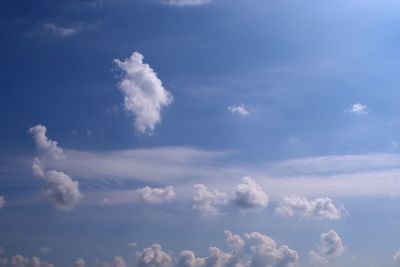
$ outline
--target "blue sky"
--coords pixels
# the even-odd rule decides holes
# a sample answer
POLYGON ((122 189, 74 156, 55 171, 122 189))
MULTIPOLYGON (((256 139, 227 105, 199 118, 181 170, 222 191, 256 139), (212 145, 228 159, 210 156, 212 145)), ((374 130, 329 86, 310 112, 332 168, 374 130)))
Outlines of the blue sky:
POLYGON ((399 200, 400 190, 400 158, 399 55, 398 51, 400 3, 391 0, 371 1, 169 0, 43 0, 37 1, 2 1, 0 11, 1 48, 0 103, 1 125, 0 154, 0 267, 19 267, 252 267, 357 267, 398 266, 400 262, 399 200))

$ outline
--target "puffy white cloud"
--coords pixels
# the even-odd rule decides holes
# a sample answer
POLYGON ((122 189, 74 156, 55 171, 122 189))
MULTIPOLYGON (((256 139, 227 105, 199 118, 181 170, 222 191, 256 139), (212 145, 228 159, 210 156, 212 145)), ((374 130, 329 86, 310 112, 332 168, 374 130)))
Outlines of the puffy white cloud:
POLYGON ((306 198, 294 197, 286 197, 279 205, 276 209, 276 213, 281 216, 292 217, 296 215, 300 216, 301 218, 316 219, 320 219, 337 220, 342 218, 342 211, 335 206, 333 202, 330 198, 317 198, 313 200, 307 200, 306 198))
POLYGON ((250 114, 250 109, 244 105, 242 104, 238 104, 240 105, 234 105, 230 106, 229 105, 227 109, 233 114, 238 115, 244 117, 250 114))
POLYGON ((52 170, 47 172, 43 179, 46 183, 46 187, 44 191, 44 195, 48 202, 54 207, 60 210, 69 210, 76 205, 79 200, 83 197, 80 192, 79 188, 79 184, 77 181, 73 181, 69 176, 62 172, 52 170))
POLYGON ((0 209, 1 209, 6 205, 6 201, 4 196, 0 196, 0 209))
POLYGON ((76 267, 85 267, 86 265, 86 261, 83 259, 79 257, 74 261, 73 266, 76 267))
POLYGON ((174 266, 175 262, 174 258, 168 253, 162 250, 162 247, 158 244, 154 244, 149 247, 144 249, 143 250, 138 261, 138 267, 170 267, 174 266))
POLYGON ((196 257, 193 251, 187 250, 183 250, 185 251, 181 251, 177 267, 204 267, 205 265, 205 259, 203 258, 196 258, 196 257))
POLYGON ((39 124, 35 126, 30 128, 29 131, 32 135, 38 149, 46 155, 54 159, 60 159, 64 157, 64 153, 62 149, 59 147, 57 142, 50 139, 46 136, 46 132, 47 130, 45 126, 39 124))
POLYGON ((172 94, 164 88, 161 81, 153 69, 147 64, 143 63, 144 56, 138 52, 134 52, 131 57, 122 61, 114 58, 114 62, 124 73, 123 78, 119 85, 124 95, 124 105, 126 110, 135 115, 135 124, 136 128, 139 132, 144 133, 147 131, 154 131, 155 125, 161 121, 161 109, 171 104, 173 100, 172 94))
POLYGON ((326 233, 322 233, 320 237, 320 243, 317 248, 317 250, 311 250, 309 253, 310 263, 315 266, 318 267, 323 265, 327 265, 329 263, 328 258, 332 256, 338 255, 345 252, 345 246, 343 245, 341 237, 333 230, 331 230, 326 233))
POLYGON ((173 6, 183 7, 186 6, 197 6, 207 4, 211 2, 211 0, 164 0, 163 3, 173 6))
POLYGON ((396 251, 393 255, 393 260, 396 264, 400 265, 400 250, 396 251))
POLYGON ((193 210, 198 210, 201 214, 206 215, 215 215, 219 213, 219 209, 222 205, 226 204, 227 200, 226 194, 222 193, 217 190, 208 189, 205 185, 201 184, 194 185, 193 210))
POLYGON ((352 113, 354 113, 358 115, 364 114, 368 113, 368 108, 367 106, 360 103, 356 103, 352 105, 350 111, 352 113))
POLYGON ((326 233, 322 233, 320 237, 321 246, 320 247, 322 253, 326 256, 337 255, 342 253, 346 250, 345 249, 341 238, 335 231, 331 230, 326 233))
POLYGON ((260 185, 255 182, 251 177, 243 177, 242 183, 238 185, 235 191, 233 196, 232 203, 242 209, 251 209, 260 208, 262 209, 267 207, 269 201, 269 197, 263 190, 260 185))
POLYGON ((158 203, 162 203, 166 201, 170 201, 174 199, 176 195, 173 186, 169 186, 162 188, 152 188, 148 186, 145 186, 145 187, 135 190, 136 195, 138 198, 138 200, 146 203, 150 203, 154 204, 158 203))

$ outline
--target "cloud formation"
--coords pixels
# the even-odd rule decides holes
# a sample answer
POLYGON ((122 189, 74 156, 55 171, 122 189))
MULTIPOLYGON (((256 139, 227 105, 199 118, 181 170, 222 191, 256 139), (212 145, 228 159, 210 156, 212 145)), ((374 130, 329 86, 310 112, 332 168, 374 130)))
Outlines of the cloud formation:
POLYGON ((208 256, 203 258, 197 257, 193 251, 187 250, 181 251, 179 258, 175 259, 171 253, 162 250, 162 248, 159 244, 155 244, 143 250, 140 256, 138 263, 138 267, 230 267, 243 267, 247 266, 252 267, 292 267, 296 266, 299 260, 298 253, 285 245, 279 247, 273 239, 267 236, 257 232, 247 233, 242 236, 234 234, 229 231, 225 231, 227 242, 231 252, 227 252, 217 247, 209 247, 208 252, 208 256))
POLYGON ((138 261, 138 267, 170 267, 174 266, 174 260, 172 256, 166 252, 162 250, 162 246, 158 244, 154 244, 149 247, 144 249, 142 252, 138 261))
POLYGON ((55 35, 62 36, 60 37, 65 37, 70 36, 78 32, 78 29, 70 27, 71 28, 63 27, 59 26, 53 23, 45 23, 44 26, 48 31, 55 35))
POLYGON ((333 230, 329 231, 321 234, 320 239, 320 243, 316 250, 312 250, 309 252, 310 262, 315 266, 319 266, 328 264, 328 257, 339 255, 345 252, 345 245, 344 247, 341 237, 333 230))
POLYGON ((393 255, 393 260, 396 264, 400 265, 400 250, 396 251, 393 255))
POLYGON ((263 190, 260 185, 255 182, 251 177, 242 177, 242 183, 238 185, 233 195, 232 202, 235 205, 244 210, 247 209, 263 209, 267 207, 269 201, 269 197, 263 190))
POLYGON ((171 104, 173 100, 172 94, 164 88, 161 81, 157 76, 156 72, 147 64, 143 63, 144 56, 136 51, 130 57, 121 62, 119 59, 114 59, 114 63, 123 71, 123 77, 119 84, 119 86, 124 95, 124 105, 126 110, 135 116, 135 124, 136 128, 140 133, 151 132, 154 130, 156 124, 161 121, 161 109, 171 104))
POLYGON ((41 153, 44 153, 44 155, 54 159, 62 159, 64 156, 64 151, 59 147, 57 142, 50 139, 46 136, 46 131, 47 131, 46 127, 40 124, 30 128, 29 131, 32 135, 35 142, 36 146, 41 153))
POLYGON ((227 200, 227 196, 223 193, 218 191, 219 190, 214 190, 208 189, 205 185, 201 184, 196 184, 194 186, 193 209, 198 211, 204 215, 215 215, 219 214, 219 210, 221 206, 226 204, 227 200))
POLYGON ((18 254, 9 258, 5 257, 4 258, 0 258, 0 266, 3 267, 55 267, 54 265, 46 261, 42 261, 39 257, 34 256, 31 258, 23 256, 18 254))
POLYGON ((281 216, 286 217, 292 217, 297 215, 301 218, 308 219, 334 220, 341 219, 343 215, 341 210, 336 207, 333 202, 330 198, 317 198, 313 200, 307 200, 306 198, 294 197, 285 197, 276 209, 276 213, 281 216))
POLYGON ((170 201, 174 199, 176 195, 173 186, 169 186, 162 188, 152 188, 148 186, 145 186, 145 187, 135 190, 136 195, 138 198, 138 200, 147 203, 155 204, 158 203, 162 203, 166 201, 170 201))
POLYGON ((356 103, 351 106, 350 112, 355 114, 360 115, 368 113, 368 108, 367 106, 360 103, 356 103))
POLYGON ((228 106, 227 109, 233 114, 238 115, 242 117, 248 116, 250 113, 250 111, 248 107, 247 107, 243 104, 238 104, 240 105, 236 105, 228 106))
MULTIPOLYGON (((33 174, 37 177, 41 178, 41 180, 45 182, 45 187, 43 191, 43 194, 45 198, 51 205, 57 209, 67 211, 74 207, 83 196, 81 195, 78 182, 71 179, 68 175, 63 172, 54 170, 46 171, 43 163, 39 158, 35 157, 32 166, 33 174)), ((29 131, 32 135, 39 150, 43 152, 45 157, 57 160, 64 158, 64 151, 59 147, 57 142, 47 138, 46 133, 46 127, 42 125, 37 125, 29 129, 29 131)))

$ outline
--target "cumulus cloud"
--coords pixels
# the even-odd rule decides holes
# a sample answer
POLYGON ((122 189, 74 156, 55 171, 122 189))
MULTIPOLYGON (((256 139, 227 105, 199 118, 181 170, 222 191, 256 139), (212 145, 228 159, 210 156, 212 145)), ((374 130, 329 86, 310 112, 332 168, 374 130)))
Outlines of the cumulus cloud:
POLYGON ((54 265, 46 261, 41 261, 39 257, 34 256, 31 258, 20 255, 16 255, 14 256, 9 258, 5 257, 6 258, 0 258, 0 266, 9 267, 54 267, 54 265))
POLYGON ((83 259, 79 257, 74 261, 73 266, 76 267, 85 267, 86 265, 86 261, 83 259))
POLYGON ((350 112, 355 114, 360 115, 368 113, 368 108, 367 106, 360 103, 356 103, 351 106, 350 112))
POLYGON ((279 205, 276 209, 276 213, 281 216, 288 217, 292 217, 296 215, 302 218, 311 219, 316 219, 337 220, 342 218, 342 211, 335 206, 333 202, 330 198, 317 198, 313 200, 307 200, 306 198, 294 197, 286 197, 279 205))
POLYGON ((230 106, 229 105, 227 109, 233 114, 238 115, 244 117, 250 114, 250 109, 244 105, 242 104, 238 104, 240 105, 234 105, 230 106))
POLYGON ((210 3, 212 1, 210 0, 164 0, 163 3, 173 6, 183 7, 186 6, 198 6, 210 3))
POLYGON ((161 121, 161 109, 171 104, 173 100, 172 94, 164 88, 161 81, 157 76, 156 72, 147 64, 143 63, 144 56, 138 52, 134 52, 131 57, 122 61, 118 59, 114 59, 114 63, 124 72, 123 78, 119 85, 120 88, 124 95, 124 105, 126 110, 135 116, 135 125, 137 130, 142 133, 154 131, 155 125, 161 121))
POLYGON ((172 256, 168 253, 162 250, 162 246, 158 244, 154 244, 149 247, 144 249, 143 250, 138 261, 138 267, 170 267, 174 266, 175 262, 173 256, 172 256))
POLYGON ((43 178, 46 183, 45 189, 43 193, 45 197, 50 204, 57 209, 62 210, 69 210, 75 206, 79 200, 83 197, 80 192, 79 188, 79 184, 77 181, 73 181, 69 176, 62 172, 52 170, 47 172, 43 178))
POLYGON ((32 135, 38 149, 43 153, 51 158, 56 159, 60 159, 64 157, 64 153, 62 149, 59 147, 57 142, 50 139, 46 136, 46 132, 47 130, 45 126, 39 124, 35 126, 30 128, 29 131, 32 135))
POLYGON ((312 250, 309 252, 310 262, 315 266, 327 265, 329 257, 339 255, 346 251, 341 238, 333 229, 329 231, 321 234, 320 239, 320 243, 317 248, 317 250, 312 250))
POLYGON ((238 185, 233 195, 232 203, 242 209, 254 209, 258 208, 262 209, 267 207, 269 201, 269 197, 263 190, 260 185, 255 182, 251 177, 243 177, 242 183, 238 185))
POLYGON ((205 185, 201 184, 196 184, 194 186, 193 209, 198 211, 204 215, 215 215, 219 213, 219 208, 227 202, 226 194, 222 193, 217 190, 208 189, 205 185))
POLYGON ((242 236, 234 234, 229 231, 225 231, 228 245, 231 251, 227 252, 217 247, 209 247, 207 257, 196 257, 193 251, 187 250, 181 251, 179 258, 175 259, 170 253, 163 251, 160 245, 155 244, 143 250, 138 263, 138 267, 205 267, 250 267, 292 267, 296 266, 299 260, 298 253, 285 245, 279 247, 273 239, 267 236, 257 232, 247 233, 242 236))
MULTIPOLYGON (((32 166, 32 170, 34 175, 42 179, 45 183, 45 187, 43 194, 46 199, 51 205, 57 209, 66 211, 69 210, 76 205, 78 201, 82 198, 79 187, 79 183, 71 179, 68 175, 63 172, 54 170, 46 171, 43 163, 39 158, 35 157, 32 166)), ((44 153, 44 155, 52 159, 58 160, 64 157, 64 151, 59 147, 57 142, 49 139, 46 135, 46 127, 42 125, 37 125, 29 129, 29 131, 32 135, 38 149, 44 153)))
POLYGON ((148 186, 145 186, 145 187, 135 190, 135 193, 138 198, 138 200, 146 203, 150 203, 154 204, 158 203, 162 203, 166 201, 170 201, 174 199, 176 195, 173 186, 169 186, 162 188, 152 188, 148 186))
POLYGON ((400 250, 396 251, 393 255, 393 260, 396 264, 400 265, 400 250))
POLYGON ((6 201, 4 196, 0 196, 0 209, 1 209, 6 205, 6 201))
POLYGON ((331 230, 330 231, 326 233, 322 233, 320 237, 321 246, 320 246, 322 253, 326 256, 337 255, 342 253, 346 250, 345 249, 341 238, 335 231, 331 230))

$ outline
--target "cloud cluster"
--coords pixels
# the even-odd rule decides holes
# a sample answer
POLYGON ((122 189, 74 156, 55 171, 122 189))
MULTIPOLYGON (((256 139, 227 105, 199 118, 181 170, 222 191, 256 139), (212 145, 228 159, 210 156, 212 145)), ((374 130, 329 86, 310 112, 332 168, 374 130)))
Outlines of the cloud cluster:
POLYGON ((316 266, 326 265, 328 262, 328 258, 332 256, 339 255, 346 251, 341 238, 333 229, 329 231, 321 234, 320 239, 320 243, 316 250, 312 250, 309 252, 310 262, 316 266))
POLYGON ((220 213, 220 210, 227 208, 229 206, 238 208, 242 211, 261 210, 267 207, 269 200, 268 195, 263 191, 262 187, 258 184, 250 177, 242 177, 242 183, 238 185, 231 195, 226 194, 217 190, 213 190, 206 187, 205 185, 201 184, 194 185, 193 209, 198 211, 204 215, 215 215, 220 213))
POLYGON ((145 187, 135 190, 135 193, 139 201, 140 201, 153 204, 162 203, 166 201, 170 201, 174 199, 176 195, 173 186, 169 186, 162 188, 152 188, 148 186, 145 186, 145 187))
POLYGON ((172 94, 164 88, 161 81, 153 69, 147 64, 143 63, 144 56, 136 51, 130 57, 121 62, 119 59, 114 59, 114 63, 124 72, 123 78, 120 82, 119 86, 124 95, 124 105, 126 110, 135 116, 135 125, 137 130, 142 133, 154 131, 155 125, 161 121, 161 109, 171 104, 173 100, 172 94))
POLYGON ((396 251, 393 255, 393 260, 396 264, 400 265, 400 250, 396 251))
POLYGON ((138 265, 140 267, 230 267, 243 267, 247 266, 252 267, 292 267, 296 266, 299 260, 298 253, 285 245, 279 247, 273 239, 267 236, 257 232, 247 233, 242 236, 234 234, 229 231, 225 231, 228 245, 231 250, 230 252, 226 252, 217 247, 210 247, 208 250, 208 256, 204 258, 196 257, 194 252, 189 250, 185 250, 181 252, 179 258, 175 259, 173 255, 163 250, 159 244, 154 244, 148 248, 144 249, 140 257, 138 265))
POLYGON ((39 124, 35 126, 30 128, 29 131, 32 135, 36 145, 39 151, 44 154, 44 155, 54 159, 60 159, 64 157, 64 151, 59 147, 57 142, 50 139, 46 136, 46 132, 47 130, 45 126, 39 124))
POLYGON ((333 202, 330 198, 317 198, 313 200, 309 200, 305 198, 295 197, 285 197, 276 209, 276 213, 281 216, 287 217, 300 216, 300 218, 313 219, 317 219, 336 220, 341 219, 343 215, 341 210, 336 207, 333 202))
POLYGON ((248 116, 250 113, 250 109, 244 105, 242 104, 238 104, 240 105, 236 105, 228 106, 227 109, 233 114, 238 115, 242 117, 248 116))
POLYGON ((31 258, 20 255, 16 255, 9 258, 5 257, 4 258, 0 258, 0 267, 55 267, 54 265, 46 261, 42 261, 39 257, 34 256, 31 258))
POLYGON ((193 209, 198 211, 204 215, 215 215, 219 214, 219 210, 221 206, 225 205, 227 201, 227 197, 225 193, 220 192, 217 190, 213 190, 208 188, 202 184, 196 184, 194 186, 193 209))
MULTIPOLYGON (((51 205, 57 209, 67 211, 74 207, 83 196, 81 195, 78 182, 71 179, 68 175, 63 172, 54 170, 46 171, 43 163, 40 159, 36 157, 33 162, 32 167, 33 174, 37 177, 41 178, 41 180, 45 182, 45 187, 43 191, 43 194, 45 198, 51 205)), ((47 157, 58 160, 64 157, 64 152, 58 145, 56 141, 50 140, 46 135, 46 127, 42 125, 37 125, 29 129, 29 131, 32 135, 39 150, 47 157)))
POLYGON ((269 200, 268 195, 263 191, 262 187, 258 184, 250 177, 242 177, 242 183, 238 185, 233 195, 232 203, 240 208, 244 210, 249 209, 262 209, 267 207, 269 200))

